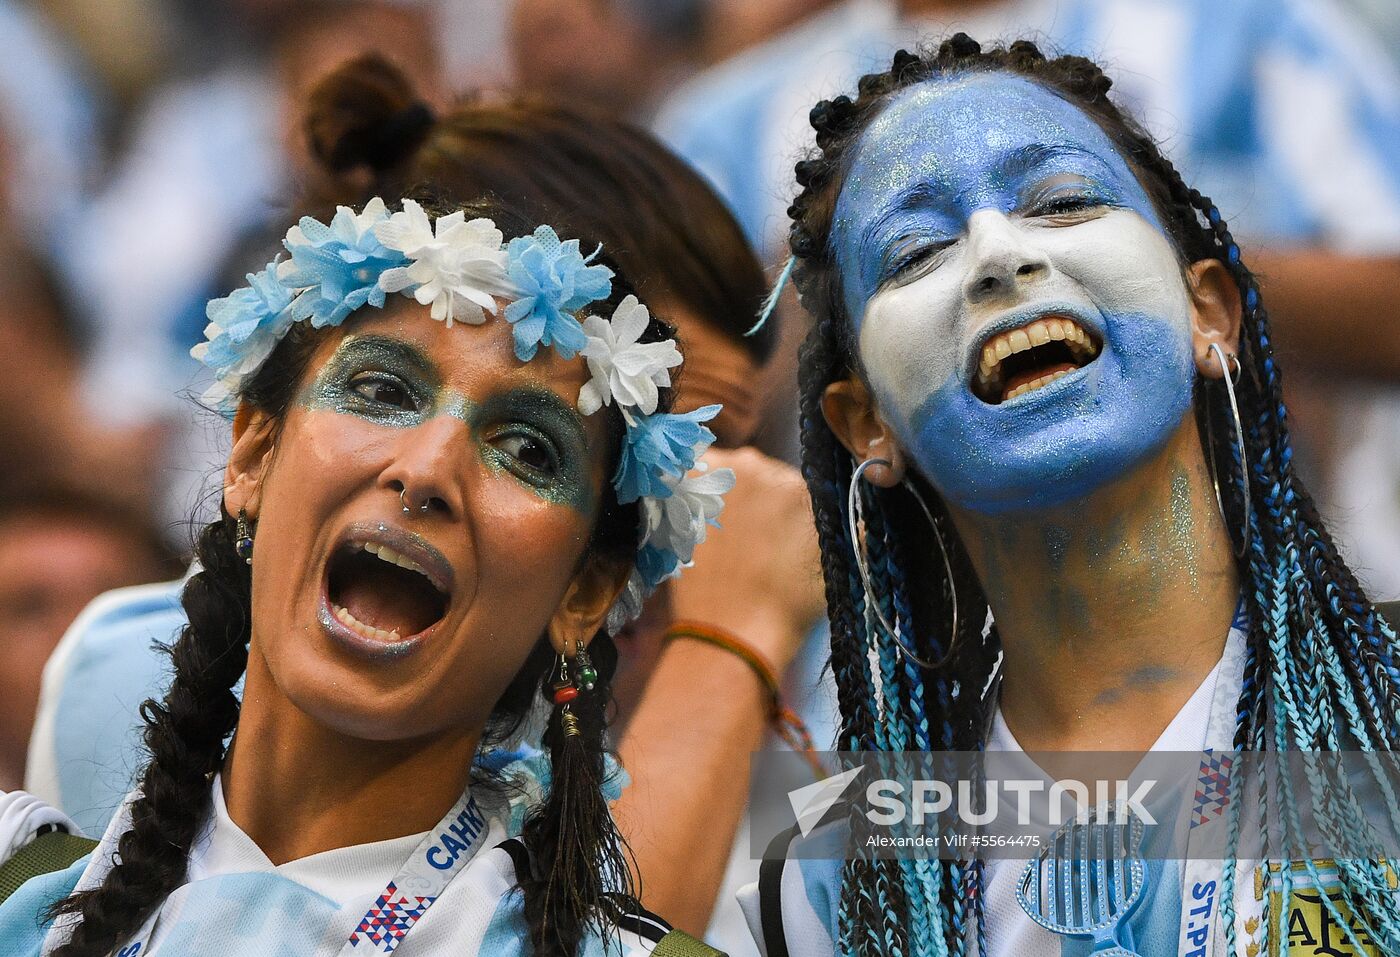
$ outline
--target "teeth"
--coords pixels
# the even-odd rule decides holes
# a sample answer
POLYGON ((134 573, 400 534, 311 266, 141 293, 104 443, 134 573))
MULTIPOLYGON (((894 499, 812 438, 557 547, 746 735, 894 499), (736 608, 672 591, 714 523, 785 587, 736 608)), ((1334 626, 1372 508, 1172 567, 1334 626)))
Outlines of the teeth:
POLYGON ((1070 370, 1061 370, 1046 376, 1040 377, 1032 381, 1018 386, 1006 394, 1004 402, 1049 384, 1068 374, 1070 370))
MULTIPOLYGON (((1001 378, 1000 365, 1009 356, 1054 341, 1063 341, 1075 359, 1082 365, 1095 357, 1098 350, 1088 333, 1073 319, 1066 317, 1053 317, 1036 320, 1024 327, 999 334, 985 344, 980 355, 977 376, 979 386, 985 391, 994 393, 999 390, 1001 378)), ((1047 378, 1017 388, 1016 395, 1054 379, 1047 378)))
POLYGON ((362 545, 363 550, 375 555, 382 560, 417 573, 431 580, 424 568, 415 562, 385 545, 371 542, 367 542, 362 545))
POLYGON ((383 642, 392 642, 400 640, 400 636, 396 629, 388 631, 376 628, 355 618, 346 608, 332 603, 333 614, 340 623, 364 637, 383 642))

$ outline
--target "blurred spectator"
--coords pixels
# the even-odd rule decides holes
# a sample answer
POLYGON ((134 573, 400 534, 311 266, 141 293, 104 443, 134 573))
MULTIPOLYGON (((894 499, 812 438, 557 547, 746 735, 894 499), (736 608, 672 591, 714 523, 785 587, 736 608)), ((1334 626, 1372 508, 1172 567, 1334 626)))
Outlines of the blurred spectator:
POLYGON ((100 103, 83 72, 81 60, 68 49, 49 23, 34 11, 14 0, 0 0, 0 41, 6 53, 0 60, 0 138, 5 156, 0 173, 0 209, 5 215, 0 231, 26 237, 24 244, 45 254, 56 252, 50 246, 61 241, 75 218, 100 163, 100 103))
POLYGON ((225 293, 229 262, 242 259, 249 236, 262 236, 270 223, 282 219, 305 169, 304 148, 294 114, 311 82, 347 58, 372 49, 404 67, 430 97, 440 88, 432 22, 426 5, 385 0, 242 0, 235 9, 247 13, 243 27, 251 45, 243 51, 223 49, 208 73, 176 81, 152 96, 109 180, 84 213, 81 228, 67 236, 68 265, 82 310, 91 320, 94 341, 84 383, 90 408, 109 425, 162 422, 170 431, 169 487, 157 490, 163 515, 172 522, 188 518, 198 503, 225 436, 211 434, 186 396, 204 391, 199 369, 187 352, 202 336, 206 300, 225 293))
POLYGON ((703 58, 708 63, 718 63, 747 49, 758 45, 808 17, 834 4, 835 0, 705 0, 703 58))
POLYGON ((1391 384, 1400 381, 1400 324, 1390 320, 1400 288, 1400 82, 1389 60, 1332 0, 989 0, 849 0, 695 79, 667 102, 655 124, 660 133, 712 180, 731 204, 750 237, 775 261, 786 258, 787 205, 795 191, 791 164, 812 144, 806 116, 817 100, 853 91, 859 74, 887 69, 893 50, 962 29, 983 40, 1030 37, 1107 64, 1117 98, 1142 119, 1193 183, 1216 201, 1267 287, 1280 349, 1290 361, 1290 401, 1303 419, 1303 436, 1332 480, 1320 495, 1353 566, 1364 575, 1377 600, 1400 596, 1400 408, 1391 384), (1327 404, 1348 394, 1347 432, 1331 435, 1327 404), (1328 375, 1322 407, 1297 386, 1309 371, 1328 375), (1383 391, 1365 392, 1367 379, 1386 384, 1383 391))
POLYGON ((94 596, 115 587, 166 578, 179 567, 152 528, 122 506, 89 495, 61 490, 54 486, 37 486, 0 495, 0 652, 5 664, 0 670, 0 792, 20 787, 43 666, 68 625, 94 596))
POLYGON ((33 5, 43 12, 64 34, 115 99, 128 104, 136 102, 163 77, 180 47, 176 5, 172 0, 35 0, 33 5))
POLYGON ((160 435, 147 428, 108 428, 94 421, 81 401, 79 382, 85 327, 72 315, 53 270, 9 239, 0 235, 0 257, 7 265, 0 273, 0 354, 6 357, 6 374, 0 378, 0 437, 6 450, 8 467, 0 476, 0 495, 12 490, 16 483, 58 484, 100 495, 134 509, 145 509, 160 458, 160 435))
POLYGON ((1349 8, 1374 31, 1380 46, 1389 53, 1397 68, 1400 69, 1400 5, 1391 0, 1343 0, 1344 4, 1349 8))
POLYGON ((573 105, 584 105, 618 117, 644 121, 650 117, 658 101, 696 64, 702 35, 705 0, 515 0, 511 16, 509 40, 517 89, 573 105))

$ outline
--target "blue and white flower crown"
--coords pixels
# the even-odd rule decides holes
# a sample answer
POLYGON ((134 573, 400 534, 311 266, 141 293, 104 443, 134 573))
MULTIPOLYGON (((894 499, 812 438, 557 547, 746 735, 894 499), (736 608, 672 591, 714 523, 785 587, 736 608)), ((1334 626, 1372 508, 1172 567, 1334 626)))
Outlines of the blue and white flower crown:
POLYGON ((730 468, 710 470, 700 458, 715 436, 704 424, 721 410, 716 404, 685 414, 657 413, 658 388, 671 385, 670 371, 683 361, 674 341, 639 342, 651 319, 647 308, 630 294, 606 318, 583 312, 611 294, 613 271, 580 253, 578 240, 562 241, 547 224, 508 243, 490 218, 466 219, 462 210, 432 221, 418 203, 405 198, 400 212, 391 213, 377 196, 359 213, 339 206, 329 226, 307 216, 288 231, 284 243, 290 258, 279 258, 248 278, 248 285, 208 304, 206 340, 190 351, 218 380, 204 398, 226 412, 236 407, 242 384, 254 374, 296 322, 308 321, 316 328, 339 325, 361 306, 383 307, 387 294, 397 292, 430 306, 433 320, 481 324, 503 299, 517 358, 528 362, 544 344, 566 359, 582 354, 592 375, 578 396, 578 409, 587 416, 615 402, 627 424, 621 459, 613 483, 620 504, 639 502, 642 518, 636 563, 624 591, 608 614, 607 627, 613 633, 639 613, 644 599, 663 581, 678 575, 715 521, 736 478, 730 468))

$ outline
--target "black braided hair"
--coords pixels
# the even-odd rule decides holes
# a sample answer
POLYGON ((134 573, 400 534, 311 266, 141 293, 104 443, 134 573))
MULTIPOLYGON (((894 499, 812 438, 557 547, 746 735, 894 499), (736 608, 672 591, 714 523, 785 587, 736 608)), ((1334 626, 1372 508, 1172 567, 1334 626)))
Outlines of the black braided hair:
MULTIPOLYGON (((71 936, 54 957, 108 957, 185 880, 189 849, 211 809, 210 776, 222 767, 228 740, 237 725, 240 703, 232 690, 246 669, 251 629, 251 579, 249 566, 235 551, 235 521, 225 512, 200 532, 195 550, 201 567, 184 588, 182 599, 188 622, 169 652, 175 675, 165 699, 144 701, 141 710, 149 759, 140 777, 140 796, 130 805, 131 827, 120 837, 113 866, 99 886, 56 902, 49 916, 73 922, 71 936)), ((544 742, 551 759, 551 785, 543 802, 532 809, 522 836, 534 866, 518 876, 534 954, 575 955, 590 930, 606 936, 620 914, 639 912, 626 845, 611 818, 604 798, 605 712, 617 659, 616 645, 603 629, 588 644, 599 682, 572 703, 581 734, 565 739, 554 712, 544 742)), ((297 323, 242 390, 239 399, 281 423, 300 385, 316 346, 331 331, 297 323)), ((547 635, 540 638, 496 704, 482 739, 485 748, 513 736, 537 700, 552 702, 556 658, 547 635)), ((609 482, 583 560, 633 562, 641 517, 637 504, 620 505, 609 482)), ((423 191, 413 195, 433 217, 461 208, 471 216, 490 216, 507 235, 525 235, 533 228, 506 211, 481 203, 446 203, 441 195, 423 191)), ((608 474, 615 472, 625 428, 619 409, 607 407, 608 474)), ((675 329, 655 315, 640 341, 675 339, 675 329)), ((632 290, 618 273, 607 304, 615 306, 632 290)), ((658 412, 672 408, 673 390, 660 390, 658 412)), ((505 784, 489 780, 476 768, 478 784, 505 784)), ((594 260, 618 269, 603 254, 594 260)))
MULTIPOLYGON (((932 749, 980 750, 994 710, 1000 641, 976 574, 935 490, 914 475, 949 547, 953 583, 928 545, 926 523, 903 488, 878 489, 863 483, 874 600, 886 607, 926 661, 953 654, 945 668, 923 673, 898 658, 865 628, 865 597, 852 558, 844 501, 854 464, 825 421, 820 402, 828 384, 862 374, 830 240, 833 212, 856 145, 867 125, 900 90, 937 78, 977 72, 1000 72, 1028 78, 1067 100, 1097 122, 1133 169, 1185 262, 1219 259, 1234 277, 1244 303, 1238 393, 1250 470, 1243 478, 1234 445, 1235 426, 1219 382, 1197 385, 1196 418, 1208 458, 1219 475, 1227 522, 1237 550, 1250 627, 1235 741, 1239 749, 1393 748, 1400 737, 1400 674, 1395 661, 1395 639, 1340 556, 1292 465, 1292 449, 1268 318, 1259 289, 1219 211, 1207 197, 1188 187, 1148 134, 1108 98, 1111 80, 1095 63, 1081 56, 1047 56, 1029 40, 989 49, 959 33, 932 49, 897 52, 888 70, 860 78, 855 99, 843 95, 817 104, 810 114, 817 149, 794 167, 800 191, 790 208, 794 277, 801 303, 814 320, 800 353, 799 385, 803 472, 814 504, 831 625, 833 665, 842 717, 839 746, 855 750, 897 750, 926 736, 932 749), (881 699, 876 701, 869 652, 873 639, 880 645, 881 699), (958 595, 960 634, 950 634, 947 593, 958 595), (1248 482, 1253 508, 1247 525, 1242 479, 1248 482)), ((838 928, 842 953, 965 953, 967 931, 984 935, 978 866, 860 859, 845 866, 838 928), (923 908, 930 899, 944 905, 930 916, 923 908)), ((1341 862, 1343 901, 1360 919, 1359 927, 1390 953, 1400 952, 1400 913, 1380 863, 1341 862)), ((1235 952, 1231 869, 1221 896, 1230 951, 1235 952)))

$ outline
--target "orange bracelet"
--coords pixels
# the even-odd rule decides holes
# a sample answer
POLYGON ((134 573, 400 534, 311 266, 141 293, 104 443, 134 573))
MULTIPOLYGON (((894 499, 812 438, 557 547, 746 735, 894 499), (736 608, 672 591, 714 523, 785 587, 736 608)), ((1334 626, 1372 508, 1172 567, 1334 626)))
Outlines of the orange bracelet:
POLYGON ((753 670, 767 690, 769 699, 769 720, 777 734, 786 742, 791 749, 804 755, 819 777, 824 777, 826 772, 816 757, 810 733, 802 719, 782 702, 780 686, 776 671, 763 655, 737 636, 709 625, 678 619, 670 624, 663 635, 663 643, 680 638, 688 638, 704 642, 731 652, 743 660, 753 670))

